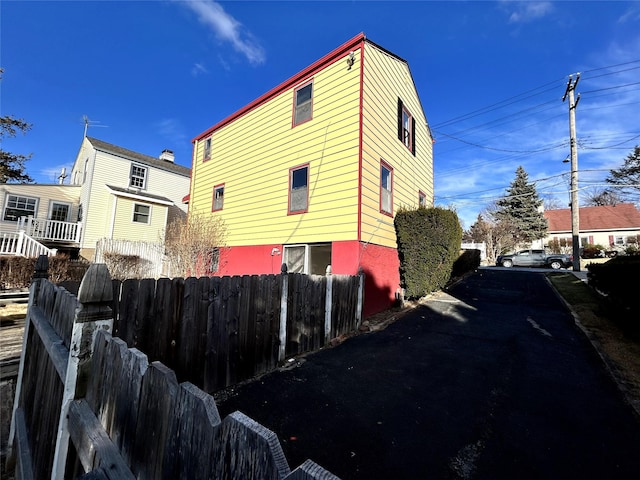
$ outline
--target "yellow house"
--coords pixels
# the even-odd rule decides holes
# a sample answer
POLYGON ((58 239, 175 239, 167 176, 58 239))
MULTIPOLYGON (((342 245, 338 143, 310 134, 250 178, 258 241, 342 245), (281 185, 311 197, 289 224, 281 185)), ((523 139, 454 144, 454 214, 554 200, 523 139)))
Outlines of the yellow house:
POLYGON ((387 307, 393 301, 400 286, 399 265, 393 218, 399 207, 431 206, 433 202, 432 136, 407 62, 360 34, 238 111, 197 136, 193 141, 193 162, 189 210, 222 216, 227 228, 226 244, 221 253, 216 275, 278 273, 283 262, 291 272, 324 274, 329 264, 334 274, 356 274, 360 268, 366 273, 365 315, 387 307))

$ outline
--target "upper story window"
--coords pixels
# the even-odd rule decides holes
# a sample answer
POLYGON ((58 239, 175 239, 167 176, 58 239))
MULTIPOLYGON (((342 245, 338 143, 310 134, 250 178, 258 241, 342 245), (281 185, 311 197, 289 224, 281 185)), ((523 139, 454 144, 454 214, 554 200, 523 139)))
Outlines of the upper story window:
POLYGON ((212 210, 214 211, 223 210, 224 194, 224 184, 214 186, 213 197, 213 203, 212 210))
POLYGON ((415 155, 415 122, 413 117, 400 98, 398 98, 398 137, 407 148, 415 155))
POLYGON ((290 169, 289 176, 289 213, 303 213, 307 211, 308 207, 308 194, 309 172, 309 166, 307 165, 306 165, 290 169))
POLYGON ((427 198, 425 193, 421 191, 419 191, 418 194, 418 203, 419 207, 423 207, 423 208, 427 206, 427 198))
POLYGON ((294 93, 294 102, 293 125, 294 126, 301 124, 312 119, 313 107, 312 109, 313 101, 313 81, 296 89, 294 93))
POLYGON ((136 188, 145 189, 146 187, 147 168, 140 165, 132 164, 131 168, 130 177, 130 181, 129 186, 136 188))
POLYGON ((211 137, 210 137, 206 139, 204 145, 204 159, 205 161, 209 159, 210 159, 211 153, 211 137))
POLYGON ((4 221, 18 221, 20 217, 24 216, 26 217, 31 216, 35 217, 38 203, 38 198, 8 194, 7 196, 4 214, 3 217, 4 221))
POLYGON ((393 169, 387 164, 381 160, 380 171, 380 211, 391 216, 393 213, 393 169))
POLYGON ((87 178, 88 169, 89 163, 89 159, 87 158, 84 163, 83 179, 82 180, 83 184, 86 182, 87 178))
POLYGON ((149 224, 150 222, 150 212, 151 208, 150 205, 146 205, 137 203, 135 205, 134 203, 133 219, 132 219, 134 223, 138 223, 149 224))

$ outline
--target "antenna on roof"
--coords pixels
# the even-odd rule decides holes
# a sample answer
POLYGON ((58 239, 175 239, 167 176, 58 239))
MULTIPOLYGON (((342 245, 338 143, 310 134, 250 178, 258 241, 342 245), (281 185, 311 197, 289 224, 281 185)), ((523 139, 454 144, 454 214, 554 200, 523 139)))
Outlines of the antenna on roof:
POLYGON ((83 118, 84 128, 84 137, 88 136, 87 135, 87 131, 89 126, 96 127, 102 127, 106 128, 109 126, 103 125, 96 125, 100 123, 100 121, 93 121, 89 119, 87 115, 83 115, 82 120, 83 118))

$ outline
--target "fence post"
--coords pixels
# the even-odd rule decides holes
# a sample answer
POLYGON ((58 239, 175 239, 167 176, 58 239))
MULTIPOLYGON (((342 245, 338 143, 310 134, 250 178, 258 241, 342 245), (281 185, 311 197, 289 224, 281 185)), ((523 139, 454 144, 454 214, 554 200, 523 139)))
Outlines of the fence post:
POLYGON ((64 478, 69 442, 68 415, 69 405, 73 400, 84 396, 90 370, 95 338, 98 331, 103 330, 112 331, 113 325, 113 318, 111 304, 113 296, 112 283, 106 264, 92 264, 84 276, 79 288, 78 295, 79 306, 75 313, 66 374, 59 423, 56 438, 56 444, 51 479, 58 479, 64 478))
POLYGON ((359 266, 358 273, 359 278, 358 293, 357 301, 356 322, 356 327, 359 327, 362 321, 362 316, 364 297, 365 275, 364 270, 359 266))
POLYGON ((279 353, 278 358, 279 362, 283 362, 285 355, 286 343, 287 321, 288 286, 288 275, 287 266, 284 262, 281 267, 282 285, 281 297, 280 314, 279 337, 280 342, 279 347, 279 353))
POLYGON ((15 252, 16 255, 22 255, 23 253, 23 248, 25 236, 25 231, 21 229, 18 233, 18 237, 15 252))
POLYGON ((8 454, 7 456, 8 466, 12 466, 13 460, 13 452, 12 452, 15 435, 16 425, 16 411, 19 405, 19 401, 22 387, 25 361, 27 350, 30 327, 30 319, 29 315, 32 305, 37 304, 37 298, 42 280, 49 279, 49 272, 48 274, 49 261, 47 255, 40 255, 36 261, 33 275, 31 281, 29 298, 27 308, 27 315, 25 319, 21 356, 16 384, 9 436, 8 441, 8 454))
POLYGON ((324 343, 327 344, 329 343, 330 336, 332 324, 332 285, 333 281, 332 272, 332 268, 329 264, 326 269, 326 278, 327 282, 326 284, 325 307, 325 312, 324 335, 324 343))

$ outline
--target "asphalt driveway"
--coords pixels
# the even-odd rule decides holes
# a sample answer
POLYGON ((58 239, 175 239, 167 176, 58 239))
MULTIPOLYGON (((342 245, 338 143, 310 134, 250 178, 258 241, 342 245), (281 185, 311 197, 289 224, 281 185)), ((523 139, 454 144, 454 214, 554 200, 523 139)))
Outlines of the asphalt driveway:
POLYGON ((381 331, 352 338, 338 346, 307 356, 299 367, 271 374, 235 389, 230 397, 217 403, 222 416, 239 409, 277 434, 290 465, 295 466, 310 458, 343 479, 472 479, 636 478, 640 469, 640 424, 610 378, 595 351, 574 324, 571 315, 556 296, 540 271, 482 270, 381 331))

